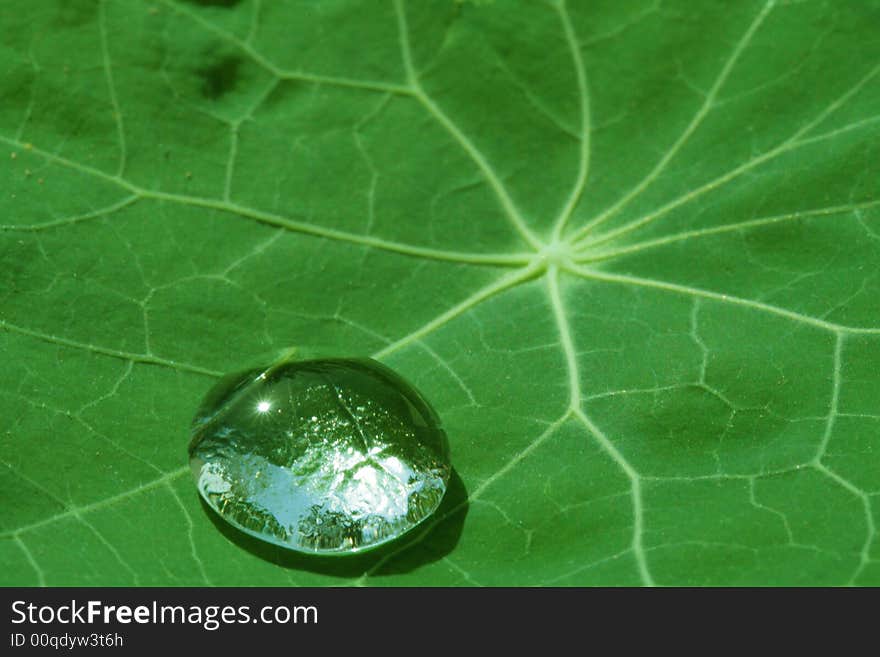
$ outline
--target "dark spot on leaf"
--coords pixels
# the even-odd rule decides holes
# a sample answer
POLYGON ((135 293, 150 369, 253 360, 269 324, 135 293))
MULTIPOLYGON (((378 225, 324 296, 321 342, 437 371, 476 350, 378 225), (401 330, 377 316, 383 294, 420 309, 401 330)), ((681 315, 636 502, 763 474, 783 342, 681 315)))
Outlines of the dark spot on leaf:
POLYGON ((58 4, 53 20, 54 25, 60 27, 76 27, 91 23, 96 15, 98 10, 98 3, 88 0, 75 0, 58 4))
POLYGON ((220 98, 235 88, 239 77, 239 72, 242 62, 241 58, 235 55, 228 55, 197 71, 202 80, 201 95, 213 100, 220 98))
POLYGON ((184 0, 185 3, 201 6, 231 8, 239 4, 242 0, 184 0))

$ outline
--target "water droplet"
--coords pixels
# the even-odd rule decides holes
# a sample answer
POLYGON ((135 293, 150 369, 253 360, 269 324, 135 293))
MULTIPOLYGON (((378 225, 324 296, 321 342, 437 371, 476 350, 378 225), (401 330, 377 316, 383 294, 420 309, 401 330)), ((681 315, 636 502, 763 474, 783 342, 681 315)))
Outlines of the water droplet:
POLYGON ((433 513, 444 495, 451 471, 447 438, 427 401, 409 384, 387 367, 369 359, 327 359, 280 363, 267 369, 250 370, 225 377, 207 394, 194 419, 189 450, 191 468, 201 497, 226 521, 257 538, 298 551, 325 554, 348 554, 376 547, 402 535, 433 513))

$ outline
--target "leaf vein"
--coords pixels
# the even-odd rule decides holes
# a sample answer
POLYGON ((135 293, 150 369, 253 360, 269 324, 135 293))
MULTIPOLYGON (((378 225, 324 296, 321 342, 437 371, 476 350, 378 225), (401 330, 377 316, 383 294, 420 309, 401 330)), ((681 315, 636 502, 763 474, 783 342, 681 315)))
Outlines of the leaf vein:
POLYGON ((588 279, 657 289, 693 297, 700 297, 753 309, 783 317, 793 321, 836 333, 840 332, 852 334, 880 334, 880 328, 851 327, 830 322, 776 306, 735 296, 663 281, 607 272, 581 267, 572 266, 567 268, 570 273, 588 279))
POLYGON ((206 368, 149 354, 142 354, 114 349, 77 341, 18 326, 0 319, 0 329, 27 336, 61 346, 134 362, 161 366, 182 371, 218 378, 222 373, 206 368))
POLYGON ((809 138, 803 137, 855 95, 872 79, 880 72, 880 64, 873 68, 854 85, 831 103, 812 120, 808 122, 787 139, 775 147, 745 162, 699 187, 668 202, 659 208, 650 212, 619 227, 600 234, 591 239, 587 236, 574 244, 578 248, 596 246, 636 230, 664 216, 673 210, 737 178, 744 173, 783 154, 805 145, 812 144, 836 136, 836 130, 809 138))
POLYGON ((586 224, 571 237, 572 244, 593 229, 610 219, 652 184, 661 175, 668 165, 699 127, 716 102, 717 95, 724 85, 739 59, 764 21, 775 5, 775 0, 768 0, 737 43, 705 97, 704 101, 682 133, 649 173, 634 187, 617 202, 586 224))
POLYGON ((393 0, 398 21, 398 27, 401 55, 412 93, 430 115, 460 146, 480 170, 499 201, 510 223, 523 240, 538 251, 543 245, 532 232, 492 166, 468 137, 442 110, 421 86, 413 63, 409 41, 409 32, 402 0, 393 0))
POLYGON ((581 114, 580 141, 579 158, 577 175, 574 185, 562 210, 554 223, 553 236, 554 243, 560 239, 571 216, 579 202, 588 180, 590 164, 590 138, 592 130, 591 123, 590 100, 586 69, 576 33, 569 14, 565 0, 562 0, 555 5, 563 26, 565 36, 571 55, 576 75, 581 114))
POLYGON ((693 230, 604 251, 598 251, 594 253, 583 251, 576 261, 584 263, 610 259, 616 257, 683 241, 732 232, 748 231, 753 228, 773 225, 784 222, 823 216, 831 216, 873 207, 880 205, 880 200, 873 200, 855 204, 832 206, 794 212, 748 220, 709 228, 693 230))
POLYGON ((570 324, 563 299, 559 289, 559 270, 554 266, 547 271, 548 291, 566 363, 570 389, 569 412, 577 418, 602 449, 617 465, 629 480, 633 515, 633 529, 631 543, 631 549, 634 554, 642 583, 652 587, 655 583, 648 563, 646 552, 643 545, 644 515, 640 476, 605 433, 591 420, 582 407, 583 403, 580 385, 580 375, 577 360, 577 352, 571 334, 570 324))

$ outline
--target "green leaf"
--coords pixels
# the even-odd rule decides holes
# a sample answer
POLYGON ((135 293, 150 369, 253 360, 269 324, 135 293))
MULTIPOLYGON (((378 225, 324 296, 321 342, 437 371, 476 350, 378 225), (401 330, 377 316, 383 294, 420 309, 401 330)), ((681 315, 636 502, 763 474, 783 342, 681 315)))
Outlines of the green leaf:
POLYGON ((0 417, 0 583, 30 585, 243 585, 388 584, 393 585, 880 584, 880 39, 880 3, 801 1, 385 1, 335 2, 19 0, 4 12, 0 53, 0 208, 0 417), (201 506, 186 465, 189 421, 216 376, 268 360, 291 346, 306 354, 374 356, 412 381, 435 406, 449 434, 458 481, 437 517, 378 555, 327 562, 292 556, 243 539, 201 506))

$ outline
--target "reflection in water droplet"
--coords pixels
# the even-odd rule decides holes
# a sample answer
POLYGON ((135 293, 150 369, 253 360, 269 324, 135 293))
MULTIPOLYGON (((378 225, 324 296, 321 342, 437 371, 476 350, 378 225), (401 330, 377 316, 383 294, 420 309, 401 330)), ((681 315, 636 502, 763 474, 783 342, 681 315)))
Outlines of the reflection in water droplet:
POLYGON ((451 470, 447 438, 431 408, 414 388, 389 369, 370 359, 327 359, 282 363, 265 370, 252 370, 225 377, 207 394, 193 422, 189 461, 201 496, 222 518, 251 535, 294 550, 324 554, 348 554, 375 547, 396 538, 425 519, 437 508, 446 490, 451 470))

